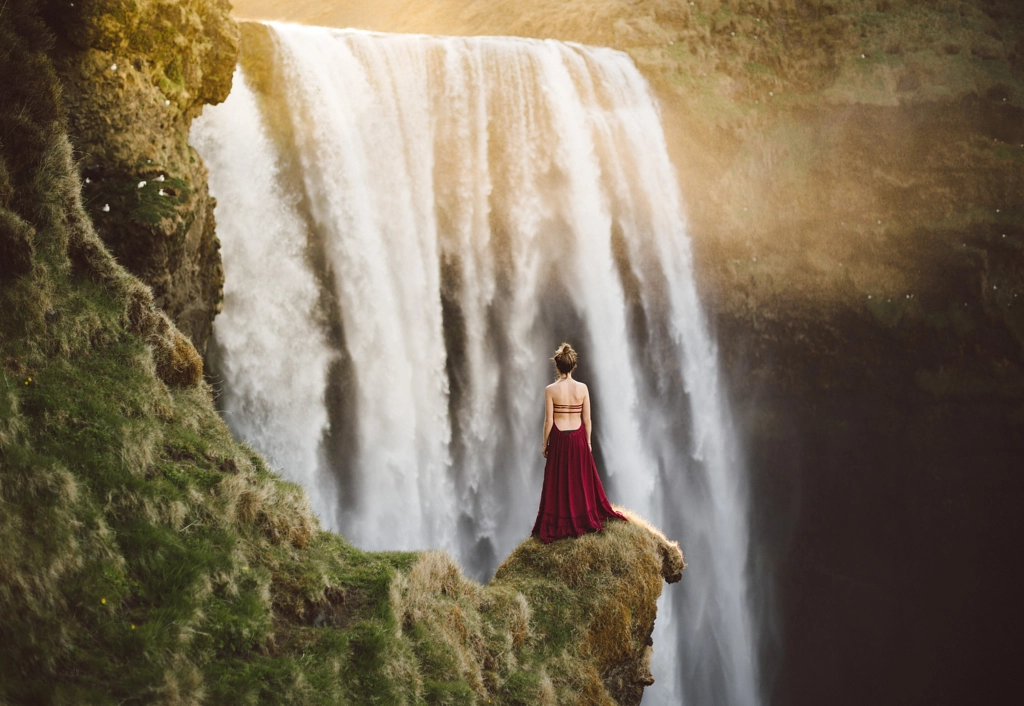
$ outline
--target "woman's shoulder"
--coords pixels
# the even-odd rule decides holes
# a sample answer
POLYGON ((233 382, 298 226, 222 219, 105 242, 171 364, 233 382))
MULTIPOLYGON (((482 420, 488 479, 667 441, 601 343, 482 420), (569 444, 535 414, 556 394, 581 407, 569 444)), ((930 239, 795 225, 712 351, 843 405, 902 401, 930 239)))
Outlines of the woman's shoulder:
POLYGON ((575 380, 568 381, 570 386, 566 388, 566 381, 560 380, 547 385, 545 389, 546 393, 551 394, 560 391, 564 393, 567 389, 577 393, 588 394, 588 388, 586 384, 575 380))

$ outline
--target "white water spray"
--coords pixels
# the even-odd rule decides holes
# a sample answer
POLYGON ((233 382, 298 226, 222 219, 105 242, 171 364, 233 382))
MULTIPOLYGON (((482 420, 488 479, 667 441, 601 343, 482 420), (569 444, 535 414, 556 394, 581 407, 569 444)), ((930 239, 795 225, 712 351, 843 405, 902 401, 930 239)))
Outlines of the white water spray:
POLYGON ((551 373, 547 357, 564 337, 578 344, 594 400, 596 448, 611 500, 639 512, 680 540, 691 568, 661 602, 655 636, 655 683, 644 703, 758 704, 756 641, 746 586, 747 533, 745 488, 719 387, 716 357, 698 301, 678 190, 655 103, 630 58, 619 52, 549 41, 385 35, 270 24, 276 57, 256 92, 239 73, 229 100, 197 119, 192 139, 209 164, 226 269, 225 310, 215 325, 215 344, 225 388, 223 408, 231 427, 309 491, 323 520, 366 549, 447 548, 482 578, 528 534, 536 512, 544 463, 540 453, 543 388, 551 373))

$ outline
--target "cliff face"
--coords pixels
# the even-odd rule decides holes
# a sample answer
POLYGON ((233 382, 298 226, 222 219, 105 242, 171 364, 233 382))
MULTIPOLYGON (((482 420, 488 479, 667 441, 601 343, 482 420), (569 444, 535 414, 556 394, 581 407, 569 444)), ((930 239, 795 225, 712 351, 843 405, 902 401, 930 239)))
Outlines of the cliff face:
POLYGON ((68 111, 68 128, 83 180, 83 201, 99 235, 118 261, 152 288, 156 303, 203 352, 215 317, 222 305, 223 274, 214 219, 214 202, 208 193, 206 172, 201 159, 186 142, 190 123, 205 105, 224 101, 230 89, 238 45, 238 31, 225 0, 191 0, 180 2, 157 0, 80 0, 74 3, 51 1, 44 6, 44 16, 57 38, 50 55, 63 87, 63 99, 68 111))
MULTIPOLYGON (((721 59, 706 79, 697 70, 648 69, 667 107, 670 139, 687 199, 700 283, 718 335, 722 362, 750 466, 757 557, 772 565, 780 622, 778 661, 766 660, 774 695, 782 703, 821 703, 842 689, 853 702, 957 703, 974 699, 1001 700, 1012 685, 989 665, 1013 644, 1020 621, 1002 622, 1022 584, 992 553, 1017 534, 1024 433, 1024 114, 1020 9, 1008 3, 890 3, 874 3, 806 3, 774 16, 763 45, 775 41, 792 60, 806 61, 807 75, 751 54, 754 65, 721 59), (718 111, 713 120, 686 91, 694 91, 718 111), (942 566, 957 555, 955 572, 942 566)), ((718 34, 752 52, 759 51, 749 14, 718 34)))

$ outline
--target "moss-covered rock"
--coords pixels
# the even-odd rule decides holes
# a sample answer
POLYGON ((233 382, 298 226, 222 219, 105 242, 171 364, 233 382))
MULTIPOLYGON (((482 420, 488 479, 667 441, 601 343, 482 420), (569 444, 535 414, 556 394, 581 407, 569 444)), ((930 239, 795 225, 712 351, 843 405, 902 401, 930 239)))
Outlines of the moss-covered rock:
POLYGON ((572 703, 575 697, 583 703, 640 704, 644 687, 653 683, 650 660, 657 599, 661 594, 662 582, 674 583, 680 580, 685 564, 679 546, 632 512, 619 507, 630 522, 608 521, 603 534, 590 534, 575 540, 565 540, 546 545, 534 538, 519 546, 497 571, 491 587, 512 586, 522 593, 536 625, 538 654, 546 663, 570 668, 564 674, 548 666, 557 703, 572 703))
POLYGON ((493 580, 484 587, 466 578, 448 556, 439 552, 423 552, 408 571, 398 573, 390 585, 390 602, 397 624, 397 635, 411 644, 410 656, 417 664, 422 697, 429 703, 468 703, 541 704, 634 705, 640 702, 644 687, 653 683, 650 659, 656 604, 664 581, 677 582, 685 565, 679 547, 634 514, 624 511, 631 522, 608 521, 604 532, 546 544, 530 537, 498 569, 493 580))
POLYGON ((230 89, 238 45, 238 29, 230 18, 227 0, 80 0, 74 3, 52 0, 45 4, 45 17, 57 37, 50 54, 62 83, 72 143, 78 153, 85 206, 100 236, 117 260, 152 288, 156 303, 203 352, 215 317, 222 305, 223 273, 205 167, 187 141, 189 126, 204 104, 223 102, 230 89))

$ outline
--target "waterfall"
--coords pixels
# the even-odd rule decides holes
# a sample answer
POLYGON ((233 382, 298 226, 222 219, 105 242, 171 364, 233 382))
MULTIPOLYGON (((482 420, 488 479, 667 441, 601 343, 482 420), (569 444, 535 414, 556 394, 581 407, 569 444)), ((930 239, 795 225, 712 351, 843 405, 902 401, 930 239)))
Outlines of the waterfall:
POLYGON ((482 581, 529 533, 538 505, 542 474, 543 387, 553 376, 548 357, 564 338, 581 351, 579 378, 590 385, 594 405, 595 453, 611 500, 640 513, 680 541, 690 565, 682 582, 662 596, 655 634, 655 684, 644 697, 646 704, 758 704, 757 634, 748 597, 746 483, 719 385, 716 355, 695 289, 686 223, 656 104, 633 62, 622 52, 551 41, 394 35, 271 24, 263 26, 259 61, 243 62, 227 102, 204 111, 193 127, 192 141, 208 164, 226 272, 224 311, 216 321, 211 359, 223 386, 220 403, 229 425, 290 479, 306 487, 323 522, 367 550, 445 548, 482 581))

